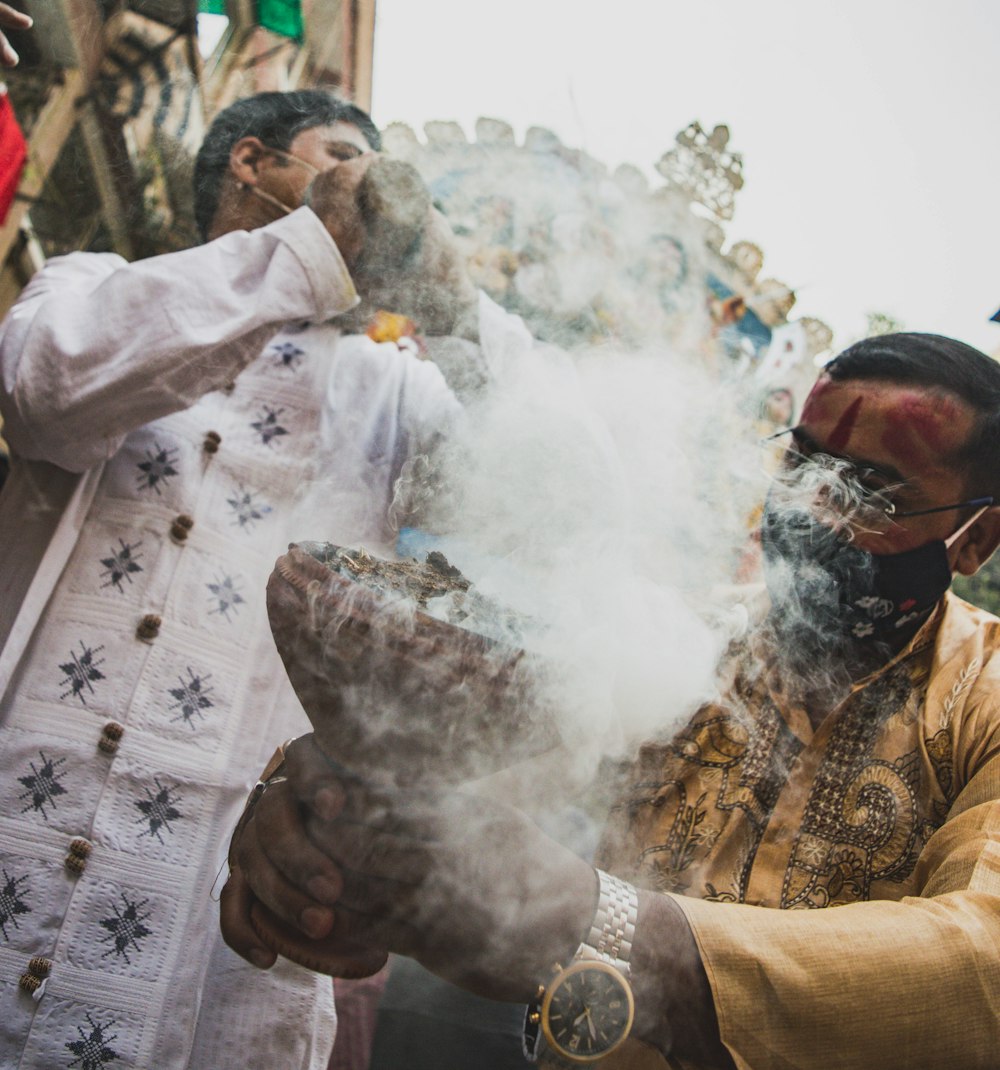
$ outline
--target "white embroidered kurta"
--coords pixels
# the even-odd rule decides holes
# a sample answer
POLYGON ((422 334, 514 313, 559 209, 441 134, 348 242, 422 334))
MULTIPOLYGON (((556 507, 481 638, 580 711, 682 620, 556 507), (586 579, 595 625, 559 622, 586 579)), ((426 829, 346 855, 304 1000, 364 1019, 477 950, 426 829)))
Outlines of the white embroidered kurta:
POLYGON ((266 973, 255 971, 222 946, 211 889, 248 787, 277 742, 307 727, 272 645, 263 601, 265 578, 290 539, 317 538, 384 544, 393 484, 405 459, 445 429, 459 407, 436 367, 390 345, 340 336, 322 323, 355 303, 354 288, 336 248, 317 218, 305 209, 258 231, 234 233, 203 247, 130 265, 112 255, 77 254, 53 262, 31 283, 6 322, 1 345, 5 434, 18 460, 0 504, 0 806, 0 1065, 32 1069, 325 1067, 335 1029, 329 980, 284 963, 266 973), (36 956, 52 961, 46 983, 31 996, 18 982, 36 956))

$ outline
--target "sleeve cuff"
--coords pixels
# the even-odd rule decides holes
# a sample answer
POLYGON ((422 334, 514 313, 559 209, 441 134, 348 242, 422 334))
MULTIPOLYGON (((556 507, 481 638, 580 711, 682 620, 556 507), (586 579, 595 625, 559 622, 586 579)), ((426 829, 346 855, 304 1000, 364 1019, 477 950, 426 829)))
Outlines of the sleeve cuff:
POLYGON ((334 241, 323 224, 311 209, 302 207, 265 228, 285 244, 300 263, 310 286, 316 311, 314 322, 320 323, 342 314, 357 305, 360 300, 347 267, 334 241))

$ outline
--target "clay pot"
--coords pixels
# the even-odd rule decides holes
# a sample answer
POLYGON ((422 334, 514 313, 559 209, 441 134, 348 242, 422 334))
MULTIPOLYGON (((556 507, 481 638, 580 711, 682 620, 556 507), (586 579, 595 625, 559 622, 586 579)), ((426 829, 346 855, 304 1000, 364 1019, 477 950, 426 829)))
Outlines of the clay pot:
POLYGON ((483 776, 548 750, 560 740, 539 693, 539 665, 525 651, 439 620, 391 596, 340 574, 323 563, 338 550, 329 544, 308 544, 308 549, 294 545, 277 562, 267 585, 267 608, 273 636, 290 681, 313 726, 317 743, 332 760, 369 782, 389 786, 444 786, 483 776))

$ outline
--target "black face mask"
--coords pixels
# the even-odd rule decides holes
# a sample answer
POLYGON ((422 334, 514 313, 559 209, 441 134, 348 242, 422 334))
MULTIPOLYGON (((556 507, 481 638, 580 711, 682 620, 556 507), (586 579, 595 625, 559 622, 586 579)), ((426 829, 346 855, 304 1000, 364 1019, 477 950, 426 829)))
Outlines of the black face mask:
POLYGON ((844 540, 805 509, 777 509, 769 499, 763 511, 761 532, 765 579, 775 612, 788 618, 780 623, 792 629, 798 624, 806 631, 855 646, 881 643, 895 649, 905 643, 928 617, 953 580, 944 540, 936 540, 897 554, 875 555, 844 540))

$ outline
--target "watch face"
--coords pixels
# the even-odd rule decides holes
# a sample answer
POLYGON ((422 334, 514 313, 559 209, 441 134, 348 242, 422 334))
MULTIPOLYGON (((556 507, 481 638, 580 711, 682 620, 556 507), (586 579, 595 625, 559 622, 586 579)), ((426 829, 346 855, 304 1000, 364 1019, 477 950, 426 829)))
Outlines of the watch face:
POLYGON ((574 963, 561 972, 548 987, 542 1005, 541 1020, 546 1039, 552 1049, 565 1058, 580 1062, 594 1061, 607 1055, 627 1037, 632 1025, 634 1004, 630 987, 620 972, 608 963, 580 961, 574 963))

